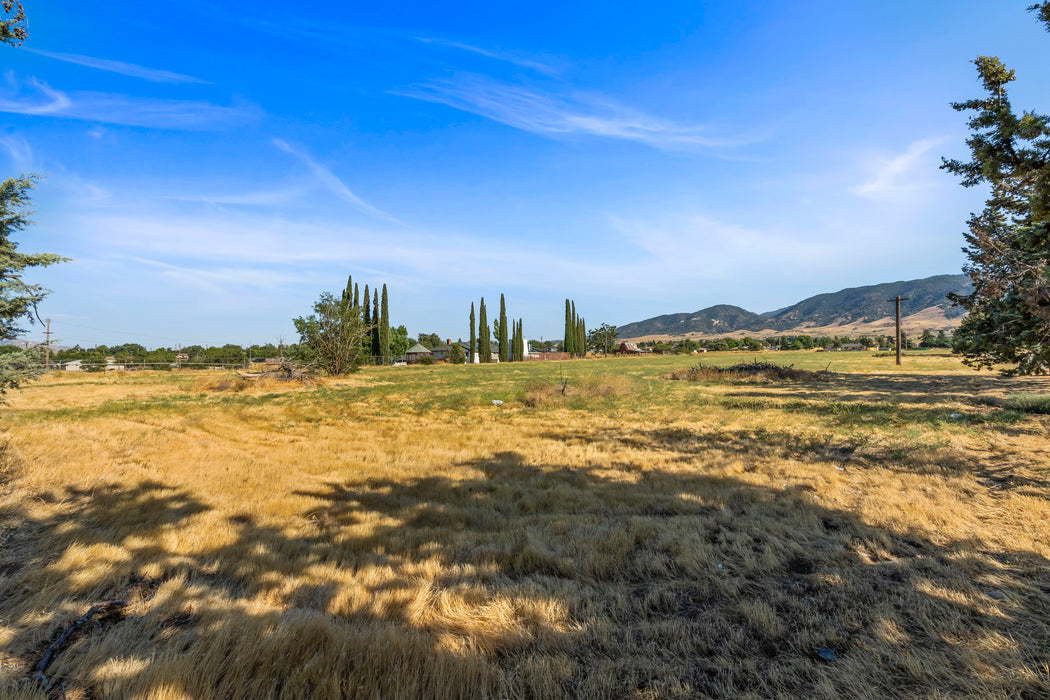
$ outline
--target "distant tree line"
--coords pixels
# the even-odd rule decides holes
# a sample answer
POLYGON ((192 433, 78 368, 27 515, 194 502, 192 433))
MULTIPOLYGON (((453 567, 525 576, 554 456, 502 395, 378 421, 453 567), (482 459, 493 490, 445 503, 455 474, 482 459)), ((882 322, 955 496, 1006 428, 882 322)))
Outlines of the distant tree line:
MULTIPOLYGON (((765 349, 782 351, 816 349, 838 349, 851 344, 858 344, 868 348, 877 347, 891 349, 895 348, 895 339, 891 336, 881 335, 839 336, 782 335, 760 339, 750 337, 738 338, 727 337, 701 340, 685 339, 666 341, 644 341, 639 343, 639 347, 661 352, 689 353, 702 350, 713 351, 731 351, 744 350, 759 351, 765 349)), ((952 338, 943 330, 935 332, 926 328, 918 340, 909 338, 907 333, 902 333, 902 349, 931 348, 952 348, 952 338)))

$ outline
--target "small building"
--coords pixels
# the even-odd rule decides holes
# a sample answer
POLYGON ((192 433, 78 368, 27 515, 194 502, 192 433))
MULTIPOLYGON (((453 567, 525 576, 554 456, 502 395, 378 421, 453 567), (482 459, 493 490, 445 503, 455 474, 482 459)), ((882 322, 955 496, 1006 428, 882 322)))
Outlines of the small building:
POLYGON ((424 357, 434 358, 432 352, 417 342, 417 343, 407 350, 405 356, 405 361, 409 364, 420 363, 424 357))
POLYGON ((846 343, 841 346, 842 351, 862 351, 868 349, 865 345, 858 343, 846 343))
POLYGON ((78 372, 83 370, 82 365, 83 360, 75 360, 64 363, 60 366, 63 371, 78 372))
POLYGON ((629 342, 623 342, 615 353, 622 355, 637 355, 646 354, 646 351, 642 350, 637 343, 629 342))

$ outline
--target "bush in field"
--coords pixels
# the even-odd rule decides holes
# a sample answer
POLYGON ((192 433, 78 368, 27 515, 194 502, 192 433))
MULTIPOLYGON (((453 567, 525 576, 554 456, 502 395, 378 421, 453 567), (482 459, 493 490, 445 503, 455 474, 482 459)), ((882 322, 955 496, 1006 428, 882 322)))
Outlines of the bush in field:
POLYGON ((292 319, 300 338, 301 360, 331 375, 347 374, 358 370, 365 355, 364 341, 370 337, 371 327, 364 322, 359 309, 349 304, 342 304, 332 293, 324 292, 314 306, 314 315, 292 319))

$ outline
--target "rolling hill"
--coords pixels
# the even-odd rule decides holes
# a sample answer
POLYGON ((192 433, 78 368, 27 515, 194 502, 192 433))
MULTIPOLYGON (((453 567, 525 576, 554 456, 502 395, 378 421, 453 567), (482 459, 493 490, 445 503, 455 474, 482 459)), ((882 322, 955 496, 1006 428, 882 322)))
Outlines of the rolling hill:
POLYGON ((743 332, 762 333, 844 333, 854 330, 866 333, 880 333, 894 314, 893 305, 886 300, 899 296, 908 298, 903 307, 906 331, 916 327, 938 329, 951 327, 965 311, 952 305, 945 296, 950 292, 967 293, 971 287, 967 275, 940 275, 922 279, 887 283, 845 289, 832 293, 819 294, 782 309, 760 314, 733 305, 716 305, 691 313, 668 314, 624 325, 618 329, 621 338, 632 339, 658 336, 706 336, 739 334, 743 332))

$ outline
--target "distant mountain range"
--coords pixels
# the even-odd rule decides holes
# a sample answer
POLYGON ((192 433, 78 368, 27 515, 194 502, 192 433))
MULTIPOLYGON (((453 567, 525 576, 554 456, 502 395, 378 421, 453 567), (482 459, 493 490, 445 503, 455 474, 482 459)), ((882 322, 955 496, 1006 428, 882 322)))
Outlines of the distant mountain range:
POLYGON ((909 298, 902 303, 902 325, 907 333, 928 328, 935 330, 946 329, 956 324, 965 311, 952 305, 946 296, 949 292, 969 293, 971 286, 967 275, 940 275, 922 279, 850 288, 833 293, 819 294, 782 309, 764 313, 755 313, 733 305, 716 305, 691 313, 668 314, 618 327, 620 338, 627 339, 667 336, 713 336, 752 333, 884 333, 894 322, 894 305, 887 301, 898 296, 909 298))

